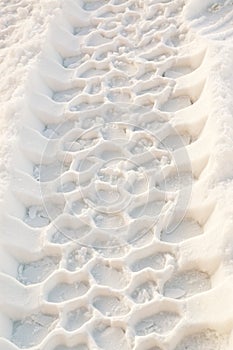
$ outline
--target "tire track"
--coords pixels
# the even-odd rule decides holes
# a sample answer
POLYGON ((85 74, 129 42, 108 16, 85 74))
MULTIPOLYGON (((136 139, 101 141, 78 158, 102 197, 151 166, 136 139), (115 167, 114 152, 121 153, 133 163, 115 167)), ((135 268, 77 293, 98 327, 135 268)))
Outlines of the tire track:
MULTIPOLYGON (((9 262, 1 274, 2 284, 8 287, 1 290, 1 321, 3 325, 0 344, 6 349, 24 348, 49 350, 114 349, 178 350, 226 349, 229 335, 224 333, 221 326, 210 322, 212 301, 208 302, 209 314, 204 313, 201 308, 207 296, 217 293, 212 277, 221 262, 214 263, 215 269, 209 267, 204 251, 211 240, 208 225, 216 205, 205 202, 197 206, 193 198, 197 197, 204 181, 212 146, 203 150, 208 114, 205 97, 208 72, 206 60, 207 49, 184 24, 183 15, 184 2, 178 0, 168 1, 71 1, 66 2, 51 27, 48 42, 30 82, 30 90, 26 99, 25 116, 15 153, 15 170, 12 176, 12 194, 14 205, 5 218, 5 232, 2 236, 2 247, 9 262), (198 301, 201 306, 194 312, 198 301)), ((216 259, 218 247, 216 243, 210 259, 216 259)))

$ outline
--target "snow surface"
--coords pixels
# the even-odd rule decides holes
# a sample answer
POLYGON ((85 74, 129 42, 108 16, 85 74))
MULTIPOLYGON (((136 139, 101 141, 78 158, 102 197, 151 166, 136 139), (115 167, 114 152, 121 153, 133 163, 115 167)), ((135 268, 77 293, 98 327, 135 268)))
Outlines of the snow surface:
POLYGON ((26 349, 39 350, 131 350, 233 350, 233 247, 232 242, 233 214, 233 88, 233 1, 165 0, 20 0, 0 0, 1 51, 0 197, 0 348, 6 350, 26 349))

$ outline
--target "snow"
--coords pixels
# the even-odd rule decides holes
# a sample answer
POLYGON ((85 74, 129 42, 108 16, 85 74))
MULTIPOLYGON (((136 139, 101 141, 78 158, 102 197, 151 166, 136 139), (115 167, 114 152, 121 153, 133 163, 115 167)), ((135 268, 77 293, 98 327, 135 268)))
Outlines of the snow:
POLYGON ((35 350, 128 349, 163 350, 231 350, 233 345, 233 250, 232 245, 233 205, 233 117, 232 63, 233 47, 233 2, 228 0, 145 0, 20 0, 0 0, 0 87, 1 91, 0 140, 0 286, 0 347, 5 350, 28 348, 35 350))

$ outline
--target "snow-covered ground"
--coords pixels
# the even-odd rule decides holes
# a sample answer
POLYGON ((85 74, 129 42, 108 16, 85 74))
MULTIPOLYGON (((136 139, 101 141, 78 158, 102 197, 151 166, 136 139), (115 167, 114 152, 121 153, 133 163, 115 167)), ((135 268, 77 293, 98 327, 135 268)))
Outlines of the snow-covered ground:
POLYGON ((233 180, 233 1, 191 0, 0 0, 1 103, 0 138, 0 348, 4 350, 28 349, 35 350, 232 350, 233 346, 233 180))

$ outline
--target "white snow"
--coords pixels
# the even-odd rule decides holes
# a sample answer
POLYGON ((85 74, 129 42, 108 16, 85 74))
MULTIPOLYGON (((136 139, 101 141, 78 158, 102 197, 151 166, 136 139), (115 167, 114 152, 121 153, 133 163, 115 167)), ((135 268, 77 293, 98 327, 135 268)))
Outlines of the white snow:
POLYGON ((0 87, 1 91, 0 148, 0 348, 6 350, 26 348, 34 350, 121 350, 233 350, 233 249, 232 240, 233 218, 233 61, 233 2, 228 0, 78 0, 0 0, 0 87))

